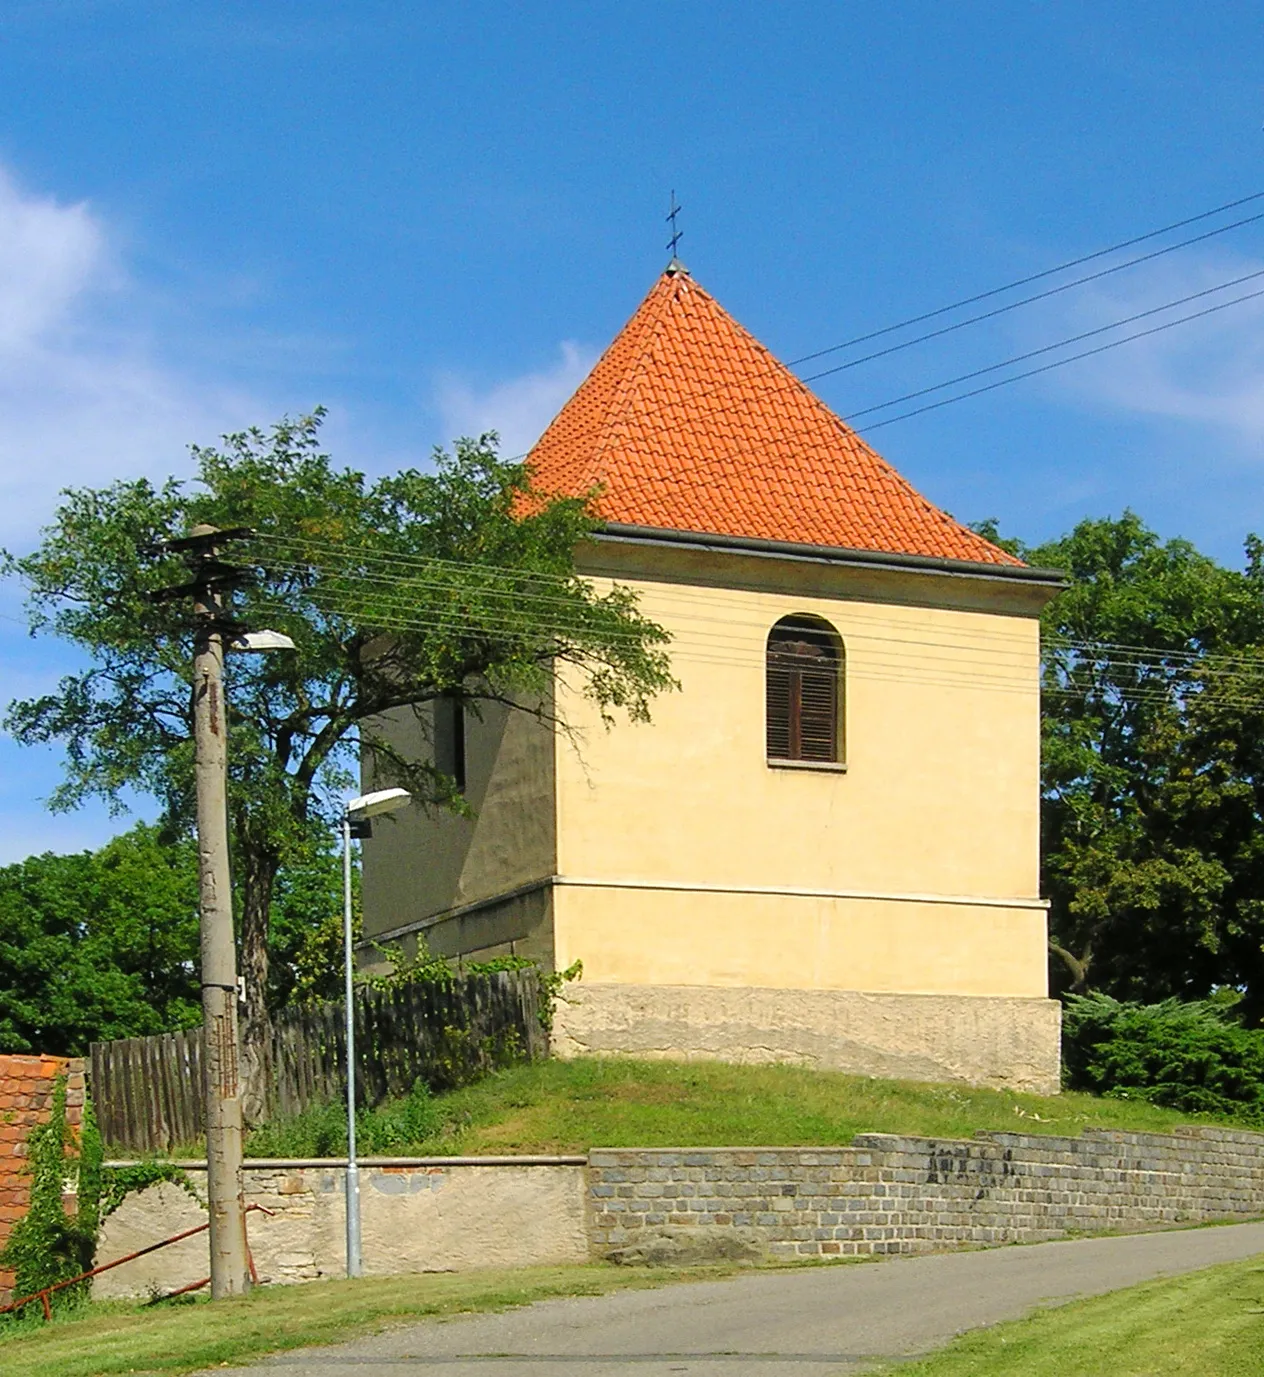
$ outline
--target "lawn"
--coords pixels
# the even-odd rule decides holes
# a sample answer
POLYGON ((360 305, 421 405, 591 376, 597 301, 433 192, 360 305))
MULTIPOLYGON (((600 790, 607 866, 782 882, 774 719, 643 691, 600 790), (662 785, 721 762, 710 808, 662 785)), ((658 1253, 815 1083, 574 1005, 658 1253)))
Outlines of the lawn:
POLYGON ((606 1264, 315 1282, 257 1290, 244 1298, 214 1303, 201 1299, 155 1305, 115 1302, 87 1305, 82 1313, 51 1323, 0 1324, 0 1371, 7 1377, 111 1377, 115 1374, 181 1374, 308 1346, 344 1341, 400 1323, 465 1312, 498 1310, 553 1297, 601 1294, 732 1275, 737 1265, 716 1265, 688 1268, 632 1269, 606 1264))
POLYGON ((1030 1318, 970 1333, 926 1360, 887 1369, 892 1377, 1101 1377, 1163 1377, 1168 1374, 1203 1377, 1258 1377, 1264 1370, 1264 1258, 1216 1267, 1176 1278, 1154 1281, 1099 1297, 1038 1312, 1030 1318))
MULTIPOLYGON (((591 1146, 840 1145, 862 1131, 966 1139, 982 1129, 1074 1135, 1089 1127, 1166 1132, 1194 1117, 1137 1101, 1106 1099, 1071 1092, 1051 1097, 969 1087, 884 1080, 784 1065, 740 1066, 714 1062, 637 1061, 611 1058, 542 1062, 510 1068, 449 1094, 391 1105, 366 1116, 360 1130, 364 1152, 435 1154, 583 1153, 591 1146)), ((270 1125, 253 1135, 246 1151, 253 1156, 337 1155, 343 1136, 341 1110, 334 1106, 289 1123, 270 1125)))
MULTIPOLYGON (((0 1325, 0 1370, 8 1377, 113 1377, 117 1374, 181 1374, 308 1346, 340 1341, 429 1317, 502 1309, 552 1297, 600 1294, 733 1275, 739 1266, 638 1269, 594 1265, 327 1282, 259 1290, 244 1299, 211 1304, 203 1299, 155 1307, 117 1302, 86 1307, 82 1314, 47 1325, 0 1325)), ((1029 1318, 970 1333, 926 1359, 883 1369, 892 1377, 1157 1377, 1194 1373, 1201 1377, 1257 1377, 1264 1368, 1264 1260, 1257 1259, 1145 1284, 1100 1297, 1041 1311, 1029 1318)))

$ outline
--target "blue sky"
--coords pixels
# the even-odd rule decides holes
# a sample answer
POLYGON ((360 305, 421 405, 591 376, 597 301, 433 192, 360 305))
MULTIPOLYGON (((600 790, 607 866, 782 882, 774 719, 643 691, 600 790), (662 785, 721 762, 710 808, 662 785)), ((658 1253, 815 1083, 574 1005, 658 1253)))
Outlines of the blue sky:
MULTIPOLYGON (((1254 4, 697 4, 280 3, 8 0, 0 10, 0 543, 28 549, 62 486, 184 471, 186 444, 325 403, 333 452, 374 472, 417 461, 454 435, 499 427, 511 453, 527 447, 663 268, 668 191, 683 202, 681 257, 721 302, 783 359, 799 355, 1264 188, 1264 29, 1254 4)), ((932 498, 964 520, 996 515, 1007 530, 1035 540, 1130 504, 1159 529, 1236 561, 1246 532, 1264 529, 1264 307, 1258 302, 876 433, 877 447, 932 498)), ((820 395, 843 413, 1264 267, 1264 221, 1052 301, 820 382, 820 395)), ((0 740, 0 861, 98 843, 121 825, 97 809, 51 818, 36 804, 56 782, 57 757, 0 740)), ((25 640, 15 589, 0 591, 0 697, 38 692, 73 660, 54 644, 25 640)))

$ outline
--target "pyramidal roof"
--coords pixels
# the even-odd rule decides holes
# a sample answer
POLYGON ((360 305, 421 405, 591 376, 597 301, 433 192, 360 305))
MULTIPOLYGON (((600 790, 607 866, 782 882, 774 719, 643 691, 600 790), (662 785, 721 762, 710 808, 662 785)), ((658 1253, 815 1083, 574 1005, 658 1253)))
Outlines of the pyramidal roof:
POLYGON ((843 422, 684 271, 674 265, 658 279, 643 302, 536 444, 528 459, 534 483, 544 493, 578 495, 599 487, 596 514, 609 523, 1004 565, 1021 563, 931 504, 843 422))

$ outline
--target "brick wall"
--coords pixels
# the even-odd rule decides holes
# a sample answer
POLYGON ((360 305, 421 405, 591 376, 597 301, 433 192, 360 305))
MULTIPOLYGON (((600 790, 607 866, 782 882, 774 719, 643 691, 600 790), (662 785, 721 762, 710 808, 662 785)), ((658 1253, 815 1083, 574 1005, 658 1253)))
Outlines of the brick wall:
MULTIPOLYGON (((29 1197, 29 1179, 25 1172, 26 1140, 31 1129, 48 1118, 56 1076, 67 1073, 67 1119, 75 1127, 81 1122, 85 1088, 83 1060, 53 1057, 3 1054, 0 1058, 0 1249, 4 1245, 14 1223, 25 1214, 29 1197)), ((0 1296, 7 1300, 12 1284, 12 1274, 0 1268, 0 1296)))
POLYGON ((970 1141, 936 1141, 877 1134, 858 1135, 847 1149, 594 1149, 589 1156, 589 1228, 594 1255, 632 1261, 711 1256, 818 1256, 916 1252, 960 1246, 1042 1241, 1075 1232, 1121 1231, 1264 1215, 1264 1134, 1200 1127, 1163 1135, 1092 1131, 1074 1139, 1018 1134, 987 1134, 970 1141))

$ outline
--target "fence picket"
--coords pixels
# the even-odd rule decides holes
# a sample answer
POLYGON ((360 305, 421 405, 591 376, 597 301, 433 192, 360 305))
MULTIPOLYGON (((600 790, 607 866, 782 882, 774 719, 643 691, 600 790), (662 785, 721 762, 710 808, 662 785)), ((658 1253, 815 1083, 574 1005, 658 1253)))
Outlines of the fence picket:
MULTIPOLYGON (((496 1066, 547 1055, 547 1037, 539 1016, 543 1001, 538 973, 529 970, 455 976, 445 984, 419 983, 383 990, 359 989, 355 1001, 358 1103, 362 1106, 409 1093, 419 1079, 435 1089, 448 1089, 496 1066)), ((161 1152, 198 1139, 204 1130, 201 1028, 171 1034, 95 1043, 90 1048, 91 1093, 101 1134, 110 1147, 135 1152, 161 1152)), ((274 1022, 269 1054, 272 1070, 269 1100, 272 1115, 286 1117, 345 1096, 343 1007, 335 1003, 283 1012, 274 1022)))

